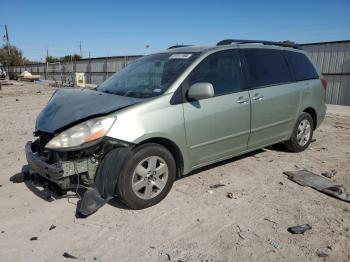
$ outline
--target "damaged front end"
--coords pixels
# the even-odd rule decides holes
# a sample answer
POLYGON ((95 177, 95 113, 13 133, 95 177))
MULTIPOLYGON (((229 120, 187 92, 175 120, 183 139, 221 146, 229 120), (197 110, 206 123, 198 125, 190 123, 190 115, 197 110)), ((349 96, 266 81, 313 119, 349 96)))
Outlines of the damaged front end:
POLYGON ((92 143, 88 143, 81 147, 70 150, 59 151, 45 148, 45 146, 52 137, 51 135, 42 133, 35 133, 39 137, 33 142, 27 142, 25 148, 26 156, 31 172, 37 173, 42 177, 56 184, 62 191, 75 190, 80 185, 87 187, 93 186, 95 181, 97 170, 104 156, 111 150, 117 147, 127 147, 131 144, 108 137, 104 137, 92 143))

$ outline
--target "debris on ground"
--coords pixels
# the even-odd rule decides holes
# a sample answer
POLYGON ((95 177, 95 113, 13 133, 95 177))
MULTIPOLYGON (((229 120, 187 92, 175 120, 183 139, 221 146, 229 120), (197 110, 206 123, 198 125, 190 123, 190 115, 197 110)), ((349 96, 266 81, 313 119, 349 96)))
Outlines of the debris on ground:
POLYGON ((52 224, 49 229, 50 230, 52 230, 56 228, 56 226, 52 224))
POLYGON ((272 223, 277 225, 278 223, 268 218, 264 218, 264 220, 265 220, 272 223))
POLYGON ((347 193, 344 186, 335 184, 336 183, 322 176, 318 175, 306 170, 301 170, 299 171, 293 171, 283 172, 289 177, 287 178, 291 180, 302 186, 307 186, 315 189, 321 192, 342 200, 350 203, 350 194, 347 193))
MULTIPOLYGON (((9 82, 6 80, 2 81, 0 81, 0 86, 3 85, 13 85, 13 83, 11 82, 9 82)), ((0 88, 0 90, 1 90, 1 89, 0 88)))
POLYGON ((239 237, 244 240, 247 238, 243 235, 243 233, 242 232, 238 232, 239 237))
POLYGON ((67 252, 64 252, 62 256, 66 258, 76 259, 78 258, 72 255, 67 252))
POLYGON ((38 237, 34 236, 36 237, 32 237, 31 236, 30 241, 32 241, 38 240, 38 237))
POLYGON ((286 230, 289 230, 287 231, 293 234, 303 234, 307 231, 312 229, 312 227, 308 224, 302 224, 304 225, 299 225, 290 227, 286 230))
POLYGON ((22 81, 26 81, 35 82, 33 81, 38 80, 40 79, 40 75, 33 75, 29 72, 28 71, 24 71, 19 75, 18 76, 18 80, 22 81))
POLYGON ((328 178, 332 178, 336 175, 337 171, 333 169, 329 171, 322 172, 321 175, 328 178))
POLYGON ((227 192, 226 197, 232 199, 238 199, 240 196, 240 194, 238 193, 227 192))
POLYGON ((325 252, 321 251, 318 250, 316 253, 317 256, 320 257, 327 257, 330 255, 326 253, 325 252))
POLYGON ((247 232, 246 228, 244 226, 240 225, 237 226, 239 230, 238 234, 241 239, 245 240, 247 237, 245 236, 245 232, 247 232))
POLYGON ((213 194, 214 193, 213 190, 209 190, 207 191, 209 194, 213 194))
POLYGON ((5 233, 4 229, 3 231, 2 229, 1 233, 5 233))
POLYGON ((15 101, 19 101, 20 100, 16 98, 15 101))
POLYGON ((277 249, 281 249, 283 245, 278 241, 274 240, 273 239, 270 243, 272 247, 276 248, 277 249))
POLYGON ((225 186, 225 184, 219 183, 217 184, 216 184, 209 186, 209 188, 214 189, 225 186))
POLYGON ((227 192, 226 197, 232 199, 234 197, 232 192, 227 192))

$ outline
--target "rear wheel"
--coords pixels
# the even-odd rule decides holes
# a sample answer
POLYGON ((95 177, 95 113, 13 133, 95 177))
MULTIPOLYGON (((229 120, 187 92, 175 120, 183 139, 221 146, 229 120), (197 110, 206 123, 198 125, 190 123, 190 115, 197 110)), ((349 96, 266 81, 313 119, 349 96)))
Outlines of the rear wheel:
POLYGON ((170 152, 164 147, 160 145, 151 143, 153 144, 145 144, 139 147, 135 148, 131 158, 125 163, 125 167, 119 177, 117 185, 117 193, 122 201, 128 206, 133 209, 142 209, 156 204, 166 197, 172 187, 176 174, 176 166, 174 158, 170 152))
POLYGON ((305 150, 309 145, 312 139, 314 127, 314 123, 312 118, 308 113, 304 112, 303 112, 298 119, 295 126, 291 137, 290 140, 285 143, 285 144, 287 148, 288 149, 293 152, 300 152, 305 150))

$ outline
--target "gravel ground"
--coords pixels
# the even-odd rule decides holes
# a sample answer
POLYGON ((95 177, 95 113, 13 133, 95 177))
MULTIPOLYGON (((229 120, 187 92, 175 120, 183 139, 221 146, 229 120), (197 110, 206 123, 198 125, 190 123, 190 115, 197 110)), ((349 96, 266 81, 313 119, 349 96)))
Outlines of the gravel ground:
POLYGON ((36 116, 45 105, 54 91, 46 83, 36 84, 14 82, 13 86, 4 86, 0 93, 0 186, 0 261, 68 261, 72 259, 63 257, 64 251, 76 257, 78 261, 293 261, 350 261, 350 204, 328 196, 310 188, 302 187, 287 179, 283 171, 307 169, 319 174, 333 169, 337 171, 333 180, 350 190, 350 107, 329 106, 327 116, 323 124, 314 134, 316 141, 311 144, 308 150, 298 154, 288 153, 278 146, 270 147, 202 169, 176 181, 169 195, 159 205, 139 211, 128 210, 114 200, 87 219, 76 219, 74 215, 78 199, 74 197, 47 201, 44 194, 35 190, 29 183, 12 183, 9 179, 20 172, 25 163, 24 144, 31 139, 36 116), (286 230, 290 226, 309 223, 313 228, 302 235, 292 235, 286 230), (209 187, 219 183, 225 185, 217 188, 209 187), (232 198, 227 198, 227 193, 232 193, 232 198))

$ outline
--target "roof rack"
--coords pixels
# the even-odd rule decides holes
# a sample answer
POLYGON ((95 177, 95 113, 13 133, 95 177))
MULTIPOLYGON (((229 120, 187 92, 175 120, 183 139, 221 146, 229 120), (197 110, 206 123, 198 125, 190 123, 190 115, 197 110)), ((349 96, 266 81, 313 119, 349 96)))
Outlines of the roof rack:
POLYGON ((257 40, 253 40, 235 39, 226 39, 217 43, 217 46, 224 45, 228 45, 236 43, 236 44, 240 44, 259 43, 265 45, 274 45, 278 46, 287 47, 298 49, 302 49, 303 48, 299 45, 293 42, 289 41, 283 41, 277 42, 273 41, 257 40))
POLYGON ((173 49, 183 47, 187 47, 191 45, 173 45, 175 46, 171 46, 168 48, 166 49, 173 49))

